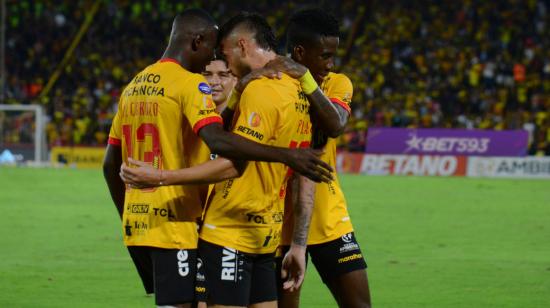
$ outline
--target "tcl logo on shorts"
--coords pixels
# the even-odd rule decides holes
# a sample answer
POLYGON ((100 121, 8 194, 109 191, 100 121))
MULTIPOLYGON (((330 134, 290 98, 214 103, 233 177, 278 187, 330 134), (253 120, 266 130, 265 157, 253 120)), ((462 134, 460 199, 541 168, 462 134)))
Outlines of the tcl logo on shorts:
POLYGON ((222 261, 221 280, 230 281, 236 281, 235 276, 237 264, 236 255, 236 250, 230 248, 224 247, 222 251, 223 253, 222 257, 222 261))
POLYGON ((185 277, 189 274, 190 269, 189 271, 188 252, 185 250, 179 250, 177 254, 178 263, 178 267, 180 276, 185 277))

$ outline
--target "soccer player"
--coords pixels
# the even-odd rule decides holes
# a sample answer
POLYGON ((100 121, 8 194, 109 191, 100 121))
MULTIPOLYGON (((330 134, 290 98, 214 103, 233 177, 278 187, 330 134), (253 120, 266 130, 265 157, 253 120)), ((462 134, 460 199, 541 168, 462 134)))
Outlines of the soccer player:
MULTIPOLYGON (((277 298, 274 263, 274 255, 280 236, 288 169, 285 165, 261 162, 249 162, 241 177, 216 184, 213 197, 208 205, 200 234, 199 253, 203 261, 210 305, 226 306, 276 307, 277 298)), ((242 93, 237 107, 233 132, 261 143, 290 147, 303 147, 309 145, 311 137, 311 125, 308 112, 308 101, 302 93, 299 81, 284 75, 279 80, 263 78, 250 82, 242 93)), ((242 77, 254 69, 260 68, 277 56, 275 52, 275 39, 271 29, 263 17, 255 14, 241 13, 228 21, 220 31, 221 49, 232 72, 238 77, 242 77)))
POLYGON ((216 108, 217 112, 220 113, 224 110, 231 93, 237 82, 236 77, 231 72, 227 66, 227 63, 222 59, 217 59, 211 61, 206 67, 202 74, 208 82, 212 90, 212 97, 217 107, 216 108))
MULTIPOLYGON (((207 190, 207 186, 171 186, 142 190, 126 188, 117 174, 122 161, 130 157, 143 160, 158 169, 178 169, 200 164, 209 160, 210 151, 235 159, 260 160, 285 163, 316 180, 323 179, 328 172, 320 167, 314 152, 303 149, 299 151, 262 145, 224 131, 210 94, 211 90, 203 76, 199 74, 212 58, 218 29, 210 15, 200 9, 186 10, 175 18, 168 46, 161 60, 138 73, 122 93, 118 111, 113 121, 104 162, 104 174, 115 205, 122 210, 124 241, 147 265, 153 272, 155 299, 157 305, 174 305, 189 306, 194 298, 194 285, 196 269, 197 228, 196 221, 200 217, 207 190), (206 142, 208 148, 201 143, 199 136, 206 142)), ((163 185, 161 176, 158 184, 163 185)))
MULTIPOLYGON (((308 239, 308 253, 320 276, 331 292, 340 307, 370 307, 370 295, 366 270, 366 263, 355 236, 348 212, 345 199, 337 177, 332 182, 317 184, 315 192, 315 202, 308 239)), ((295 13, 290 19, 287 31, 287 46, 292 58, 308 68, 326 95, 338 110, 340 127, 322 124, 327 120, 315 115, 311 121, 316 122, 325 136, 336 137, 342 132, 349 117, 353 89, 350 79, 344 75, 331 72, 339 42, 339 24, 333 16, 321 9, 307 9, 295 13)), ((279 283, 279 306, 284 307, 299 307, 299 291, 287 292, 279 283)), ((325 152, 321 158, 332 166, 336 166, 336 142, 334 138, 320 137, 326 140, 325 152)), ((283 233, 283 245, 290 245, 289 235, 292 222, 286 220, 291 217, 292 207, 286 206, 285 211, 285 229, 283 233)))

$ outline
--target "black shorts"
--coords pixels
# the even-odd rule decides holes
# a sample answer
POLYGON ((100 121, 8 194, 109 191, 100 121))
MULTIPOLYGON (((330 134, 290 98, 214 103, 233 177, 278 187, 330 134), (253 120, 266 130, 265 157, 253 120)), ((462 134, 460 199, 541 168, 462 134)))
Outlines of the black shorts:
POLYGON ((197 270, 195 288, 195 301, 198 302, 206 302, 207 300, 207 294, 206 283, 205 279, 204 268, 202 260, 199 255, 197 259, 197 270))
MULTIPOLYGON (((325 284, 329 281, 341 275, 358 270, 366 269, 367 265, 358 243, 353 232, 345 234, 341 237, 326 243, 312 245, 308 245, 307 252, 316 268, 322 280, 325 284)), ((284 256, 290 247, 286 246, 282 250, 282 255, 277 260, 277 267, 279 272, 284 256)), ((283 284, 279 278, 278 285, 283 284)))
POLYGON ((199 255, 203 262, 204 275, 206 279, 207 301, 210 304, 237 306, 247 306, 251 304, 277 300, 274 254, 250 254, 226 247, 220 246, 201 240, 199 242, 199 255))
POLYGON ((154 282, 153 267, 151 258, 147 247, 137 246, 128 246, 127 248, 129 253, 141 279, 143 285, 146 293, 150 294, 154 293, 154 282))
POLYGON ((191 249, 182 250, 176 249, 164 249, 151 247, 129 246, 128 249, 144 285, 148 293, 154 293, 149 291, 152 283, 155 296, 155 301, 156 305, 174 305, 193 302, 195 299, 195 283, 197 271, 197 249, 191 249))

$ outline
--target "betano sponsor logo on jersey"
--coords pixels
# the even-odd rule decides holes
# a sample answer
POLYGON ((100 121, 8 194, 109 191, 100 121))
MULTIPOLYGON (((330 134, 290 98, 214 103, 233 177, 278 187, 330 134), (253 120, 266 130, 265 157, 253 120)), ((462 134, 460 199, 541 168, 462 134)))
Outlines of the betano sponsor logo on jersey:
POLYGON ((240 126, 237 129, 237 130, 255 138, 261 141, 263 140, 264 136, 264 135, 250 128, 246 127, 242 125, 238 125, 240 126))

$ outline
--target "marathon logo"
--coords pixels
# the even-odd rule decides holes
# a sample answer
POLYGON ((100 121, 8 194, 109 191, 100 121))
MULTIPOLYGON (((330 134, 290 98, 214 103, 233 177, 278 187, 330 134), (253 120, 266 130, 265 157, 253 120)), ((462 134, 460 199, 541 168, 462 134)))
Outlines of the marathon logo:
POLYGON ((263 140, 264 136, 264 135, 256 131, 244 126, 240 125, 237 129, 239 131, 245 134, 253 137, 261 141, 263 140))
POLYGON ((197 287, 199 286, 195 287, 195 291, 198 293, 206 293, 206 288, 204 287, 197 287))
POLYGON ((349 262, 355 260, 360 259, 362 258, 362 254, 355 254, 341 258, 338 259, 338 262, 339 264, 349 262))
POLYGON ((130 213, 135 214, 147 214, 149 211, 149 205, 147 204, 131 204, 127 206, 127 209, 130 213))

